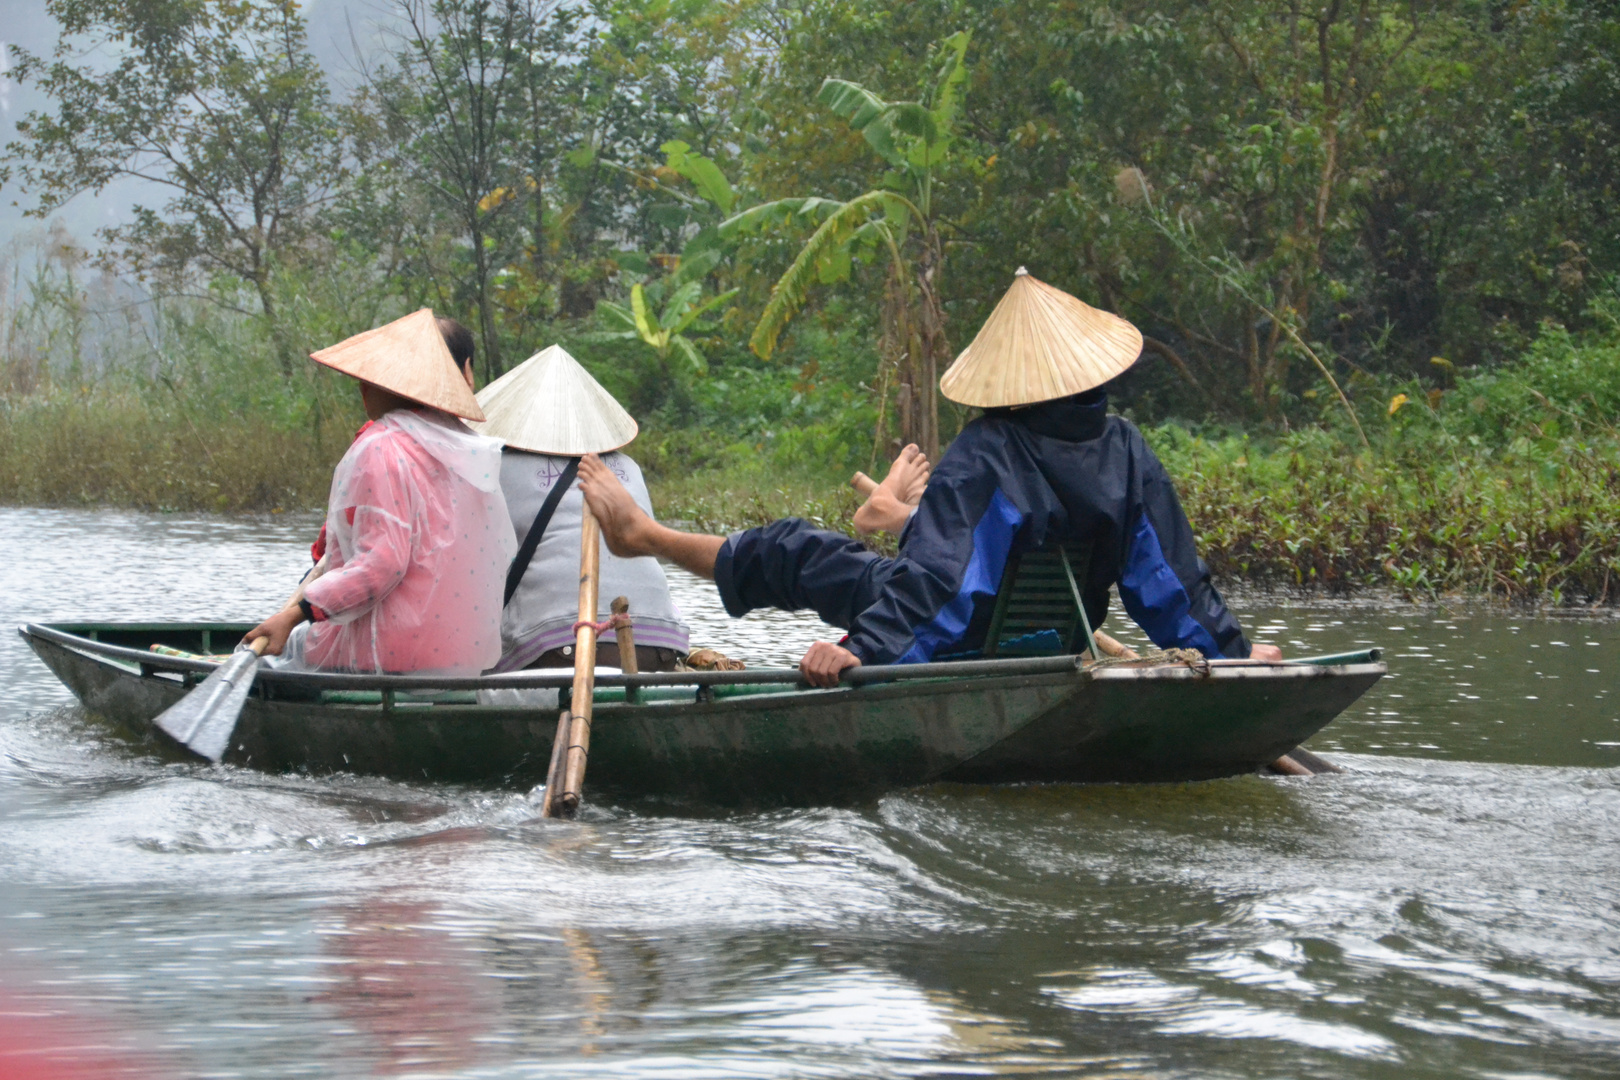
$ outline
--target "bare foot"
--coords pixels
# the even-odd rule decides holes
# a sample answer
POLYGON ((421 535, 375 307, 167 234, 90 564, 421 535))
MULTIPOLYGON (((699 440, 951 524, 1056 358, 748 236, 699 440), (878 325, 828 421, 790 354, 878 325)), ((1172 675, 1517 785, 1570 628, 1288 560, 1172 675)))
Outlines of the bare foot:
POLYGON ((583 456, 578 470, 579 482, 586 504, 601 526, 602 535, 610 551, 616 556, 628 558, 656 554, 651 544, 655 525, 634 501, 628 492, 596 454, 583 456))
POLYGON ((1280 663, 1284 659, 1281 649, 1273 644, 1258 643, 1251 646, 1251 660, 1273 663, 1280 663))
MULTIPOLYGON (((857 530, 862 533, 886 531, 899 536, 925 491, 932 466, 914 443, 905 447, 892 464, 884 481, 871 490, 866 502, 856 513, 853 520, 857 530)), ((852 482, 859 491, 863 488, 862 480, 870 484, 870 478, 858 473, 852 482)))

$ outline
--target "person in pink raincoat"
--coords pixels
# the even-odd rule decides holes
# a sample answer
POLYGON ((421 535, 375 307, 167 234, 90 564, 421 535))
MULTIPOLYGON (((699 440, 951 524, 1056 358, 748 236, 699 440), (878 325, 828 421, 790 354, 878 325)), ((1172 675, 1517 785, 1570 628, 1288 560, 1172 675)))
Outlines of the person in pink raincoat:
POLYGON ((462 327, 425 309, 311 355, 314 360, 358 378, 369 422, 335 469, 325 529, 325 572, 305 584, 293 603, 251 630, 244 640, 269 636, 266 652, 278 667, 384 673, 477 674, 495 663, 501 653, 500 623, 504 577, 516 547, 500 485, 501 443, 472 433, 458 418, 484 419, 471 390, 471 337, 462 327))

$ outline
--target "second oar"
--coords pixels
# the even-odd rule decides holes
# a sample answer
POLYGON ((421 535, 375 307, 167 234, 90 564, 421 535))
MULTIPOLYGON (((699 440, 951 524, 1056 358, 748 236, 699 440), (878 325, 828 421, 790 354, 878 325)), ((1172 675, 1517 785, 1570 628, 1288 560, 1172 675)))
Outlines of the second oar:
POLYGON ((554 767, 547 786, 543 816, 573 817, 581 801, 590 742, 596 655, 600 549, 599 525, 587 506, 583 511, 581 534, 581 560, 578 617, 575 627, 575 671, 569 708, 560 717, 558 736, 567 740, 558 753, 554 752, 554 767))

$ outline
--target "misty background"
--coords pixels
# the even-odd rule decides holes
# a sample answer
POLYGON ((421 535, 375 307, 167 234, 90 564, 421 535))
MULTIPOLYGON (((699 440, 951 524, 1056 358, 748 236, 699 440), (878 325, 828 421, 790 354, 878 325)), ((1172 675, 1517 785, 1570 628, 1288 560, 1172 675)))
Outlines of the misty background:
MULTIPOLYGON (((168 195, 160 185, 127 179, 112 183, 100 193, 84 192, 45 220, 26 216, 36 201, 13 183, 0 190, 0 250, 11 250, 16 242, 38 239, 54 224, 92 253, 97 247, 96 230, 128 222, 134 205, 144 204, 160 210, 168 195)), ((308 21, 310 50, 319 61, 335 91, 341 97, 355 83, 357 47, 362 56, 385 46, 384 37, 393 17, 388 5, 372 0, 304 0, 298 5, 308 21)), ((39 0, 0 0, 0 71, 8 72, 15 66, 11 48, 19 46, 38 55, 49 55, 57 43, 58 25, 39 0)), ((16 140, 16 122, 32 111, 46 109, 49 99, 32 86, 20 86, 9 77, 0 79, 0 146, 16 140)))

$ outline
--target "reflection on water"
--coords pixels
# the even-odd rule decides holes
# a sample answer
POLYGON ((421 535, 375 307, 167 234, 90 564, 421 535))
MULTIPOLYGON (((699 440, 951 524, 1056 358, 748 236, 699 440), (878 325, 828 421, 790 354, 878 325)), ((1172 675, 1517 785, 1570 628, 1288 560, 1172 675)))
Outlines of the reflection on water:
MULTIPOLYGON (((1352 772, 1313 780, 1246 778, 1197 785, 921 789, 858 808, 736 813, 597 804, 580 824, 538 823, 523 793, 339 777, 268 776, 144 757, 87 720, 15 636, 0 646, 0 1074, 67 1076, 869 1076, 1060 1075, 1158 1077, 1613 1076, 1620 1067, 1620 814, 1611 672, 1620 668, 1615 622, 1366 604, 1287 604, 1239 598, 1245 626, 1297 654, 1383 644, 1393 676, 1312 743, 1352 772)), ((309 521, 191 520, 106 513, 0 510, 0 544, 27 557, 0 568, 0 613, 10 618, 255 618, 280 600, 306 560, 309 521)), ((676 588, 700 639, 755 663, 788 662, 827 629, 792 615, 728 621, 703 585, 681 578, 676 588)))

